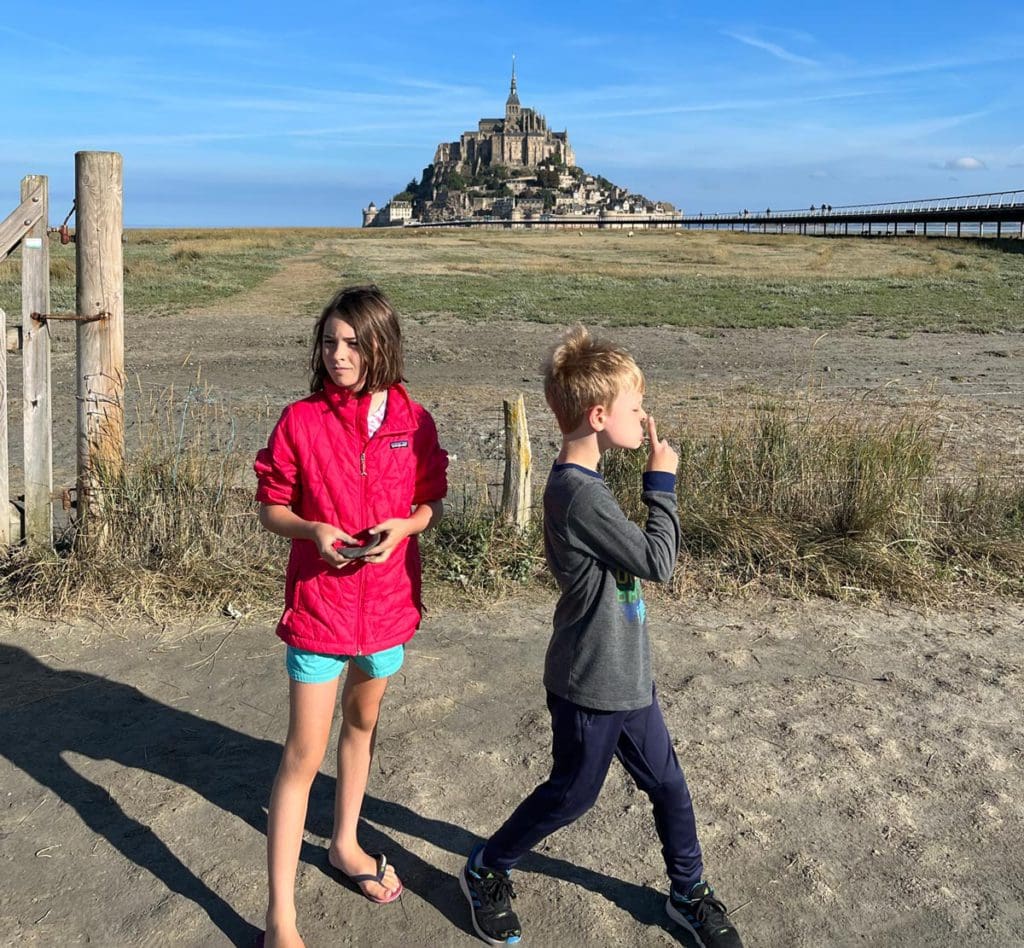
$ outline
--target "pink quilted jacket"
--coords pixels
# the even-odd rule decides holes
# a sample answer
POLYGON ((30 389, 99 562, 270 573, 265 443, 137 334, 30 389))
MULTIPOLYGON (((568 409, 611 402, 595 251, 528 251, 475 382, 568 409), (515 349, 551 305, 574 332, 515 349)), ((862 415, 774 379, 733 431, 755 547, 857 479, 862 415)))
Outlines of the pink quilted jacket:
MULTIPOLYGON (((434 421, 425 408, 413 401, 402 384, 389 389, 385 420, 371 439, 368 435, 369 396, 356 396, 327 380, 325 389, 286 407, 265 448, 259 451, 254 465, 258 480, 256 499, 261 503, 286 505, 306 520, 333 524, 353 535, 388 518, 407 517, 413 505, 443 499, 447 491, 447 454, 439 446, 434 421)), ((412 537, 402 541, 383 565, 356 560, 338 570, 322 560, 313 541, 293 539, 286 577, 285 609, 276 631, 285 642, 297 648, 329 654, 351 655, 370 654, 404 643, 413 637, 421 618, 421 565, 417 539, 412 537)))

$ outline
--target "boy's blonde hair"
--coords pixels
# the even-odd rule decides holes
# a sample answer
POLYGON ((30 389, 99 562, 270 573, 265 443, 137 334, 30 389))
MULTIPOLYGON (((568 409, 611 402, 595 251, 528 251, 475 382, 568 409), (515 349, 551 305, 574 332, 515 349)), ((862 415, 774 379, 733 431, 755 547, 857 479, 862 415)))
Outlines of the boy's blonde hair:
POLYGON ((643 394, 645 385, 643 374, 630 354, 623 348, 607 340, 595 339, 584 326, 578 324, 565 333, 560 342, 552 347, 543 365, 545 397, 557 420, 562 433, 569 433, 580 425, 589 409, 598 405, 609 407, 622 391, 633 390, 643 394))

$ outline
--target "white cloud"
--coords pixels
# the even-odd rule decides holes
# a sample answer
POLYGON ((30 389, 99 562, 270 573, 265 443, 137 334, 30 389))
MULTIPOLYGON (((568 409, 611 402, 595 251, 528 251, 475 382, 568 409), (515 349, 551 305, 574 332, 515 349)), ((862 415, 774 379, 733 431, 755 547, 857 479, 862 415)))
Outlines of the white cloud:
POLYGON ((777 44, 741 34, 725 32, 726 36, 750 46, 764 51, 784 61, 800 65, 815 66, 820 65, 817 61, 809 58, 800 56, 777 44))
POLYGON ((949 170, 965 170, 967 171, 984 169, 986 166, 983 161, 971 156, 966 156, 955 159, 947 160, 944 167, 949 170))

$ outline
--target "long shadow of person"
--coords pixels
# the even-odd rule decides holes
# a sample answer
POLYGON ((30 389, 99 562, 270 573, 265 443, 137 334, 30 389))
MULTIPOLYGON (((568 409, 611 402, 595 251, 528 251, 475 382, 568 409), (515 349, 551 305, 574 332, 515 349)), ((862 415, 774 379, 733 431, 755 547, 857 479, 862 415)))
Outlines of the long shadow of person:
MULTIPOLYGON (((233 729, 153 699, 136 688, 86 672, 54 670, 20 647, 0 644, 0 754, 74 809, 84 823, 130 861, 151 873, 169 889, 199 905, 218 929, 236 945, 250 945, 260 929, 250 923, 178 858, 151 828, 126 813, 105 788, 83 776, 63 759, 68 752, 96 760, 109 760, 186 786, 223 811, 234 815, 261 833, 266 833, 265 802, 280 759, 281 745, 233 729)), ((455 926, 471 934, 468 913, 455 878, 421 859, 371 824, 382 826, 428 842, 463 857, 479 838, 459 826, 419 815, 399 804, 367 796, 360 833, 363 844, 369 851, 388 851, 400 867, 406 888, 426 901, 455 926)), ((661 913, 661 896, 648 889, 535 853, 523 861, 522 868, 576 883, 609 899, 644 924, 670 925, 661 913)), ((317 835, 329 836, 335 780, 320 773, 313 786, 307 827, 317 835)), ((332 876, 324 850, 304 841, 300 859, 332 876)))
MULTIPOLYGON (((0 643, 0 754, 74 809, 83 822, 129 860, 156 876, 168 889, 196 903, 233 944, 250 945, 260 929, 250 923, 178 858, 152 829, 126 813, 104 787, 81 775, 63 758, 68 752, 145 771, 190 788, 225 812, 233 814, 263 834, 266 830, 265 802, 280 759, 281 745, 260 739, 155 700, 134 687, 85 672, 54 670, 20 647, 0 643)), ((387 851, 420 883, 409 887, 466 931, 458 889, 450 875, 433 868, 368 825, 361 828, 364 845, 374 851, 387 851)), ((304 842, 300 859, 330 874, 324 849, 304 842)), ((335 780, 320 773, 313 788, 316 800, 333 800, 335 780)))

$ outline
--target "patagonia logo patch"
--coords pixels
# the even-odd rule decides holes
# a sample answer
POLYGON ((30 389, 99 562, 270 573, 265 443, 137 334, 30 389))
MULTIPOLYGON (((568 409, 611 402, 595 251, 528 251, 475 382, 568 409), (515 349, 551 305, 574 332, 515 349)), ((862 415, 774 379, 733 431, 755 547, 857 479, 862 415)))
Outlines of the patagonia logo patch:
POLYGON ((409 446, 408 440, 398 440, 390 442, 390 449, 404 448, 409 446))

